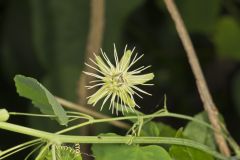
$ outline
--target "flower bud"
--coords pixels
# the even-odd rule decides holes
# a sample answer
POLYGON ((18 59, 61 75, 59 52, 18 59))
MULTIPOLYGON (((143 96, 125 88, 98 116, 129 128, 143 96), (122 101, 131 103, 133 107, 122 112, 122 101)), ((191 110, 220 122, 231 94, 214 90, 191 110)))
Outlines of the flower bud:
POLYGON ((0 122, 3 122, 8 120, 9 118, 9 114, 7 110, 5 109, 0 109, 0 122))

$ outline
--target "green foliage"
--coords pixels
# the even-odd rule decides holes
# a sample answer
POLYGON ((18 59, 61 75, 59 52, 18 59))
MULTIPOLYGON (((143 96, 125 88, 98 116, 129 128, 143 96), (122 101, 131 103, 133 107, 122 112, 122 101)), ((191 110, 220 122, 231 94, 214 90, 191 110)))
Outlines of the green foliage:
MULTIPOLYGON (((103 47, 106 51, 106 53, 110 53, 114 52, 112 50, 113 43, 120 44, 121 44, 122 33, 126 22, 129 15, 140 6, 143 2, 143 0, 130 0, 132 1, 126 0, 120 0, 122 1, 114 0, 106 0, 106 13, 105 11, 106 17, 105 31, 104 34, 103 47)), ((119 47, 124 48, 124 43, 119 47)), ((119 48, 118 45, 117 48, 119 48)))
MULTIPOLYGON (((191 122, 188 123, 183 132, 183 135, 189 139, 193 140, 195 141, 206 145, 213 149, 216 149, 216 147, 214 139, 213 131, 211 129, 196 122, 191 121, 191 122)), ((208 117, 206 113, 207 112, 202 112, 193 117, 199 120, 204 121, 208 123, 208 117)))
POLYGON ((169 152, 172 157, 173 158, 175 159, 173 160, 213 160, 215 159, 211 156, 203 152, 192 148, 179 146, 173 146, 171 147, 169 152))
POLYGON ((174 137, 175 133, 176 135, 176 130, 172 128, 172 127, 160 122, 153 122, 149 121, 151 122, 146 123, 143 127, 141 131, 141 136, 152 136, 161 137, 159 136, 166 137, 174 137))
POLYGON ((214 30, 215 26, 220 10, 221 4, 221 0, 210 0, 212 1, 206 0, 179 0, 181 1, 176 1, 178 5, 181 14, 182 14, 184 22, 189 30, 191 32, 210 33, 214 30))
MULTIPOLYGON (((187 29, 191 32, 196 33, 210 34, 214 31, 215 27, 221 7, 221 0, 178 0, 177 2, 176 0, 177 7, 178 7, 185 24, 186 24, 187 29)), ((161 8, 167 12, 165 8, 165 4, 161 1, 163 0, 158 0, 158 3, 161 8)))
POLYGON ((76 100, 77 96, 76 86, 83 66, 84 57, 85 51, 85 47, 87 36, 89 24, 89 0, 75 0, 63 1, 49 0, 47 1, 37 0, 30 1, 30 6, 32 13, 32 21, 33 39, 35 51, 37 57, 41 64, 47 71, 43 79, 44 84, 53 91, 58 93, 59 96, 65 97, 71 100, 76 100))
POLYGON ((223 57, 240 60, 240 44, 239 46, 240 38, 240 26, 236 20, 232 17, 229 16, 225 16, 220 19, 216 28, 216 34, 215 32, 214 40, 218 54, 222 57, 223 57))
POLYGON ((58 121, 60 125, 67 125, 68 121, 68 117, 67 117, 66 113, 62 107, 57 101, 53 95, 41 84, 36 80, 32 78, 23 76, 24 75, 16 75, 14 79, 18 94, 21 96, 22 96, 31 100, 35 107, 39 108, 40 110, 43 114, 54 115, 57 117, 55 118, 54 116, 54 119, 58 121))
POLYGON ((159 146, 153 145, 146 146, 132 145, 127 145, 109 144, 95 144, 92 146, 92 150, 96 160, 123 160, 121 159, 128 160, 147 160, 151 159, 158 160, 172 160, 171 158, 165 149, 159 146))
MULTIPOLYGON (((170 147, 169 152, 172 157, 175 160, 214 160, 214 158, 210 155, 206 153, 196 149, 184 146, 183 146, 174 145, 170 147)), ((182 131, 182 129, 179 129, 176 135, 177 138, 183 138, 182 131)))

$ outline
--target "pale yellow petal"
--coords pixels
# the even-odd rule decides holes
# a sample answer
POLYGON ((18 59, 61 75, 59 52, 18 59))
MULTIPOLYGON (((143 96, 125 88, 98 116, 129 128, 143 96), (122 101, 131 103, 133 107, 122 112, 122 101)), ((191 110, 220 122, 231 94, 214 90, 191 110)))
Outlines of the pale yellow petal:
POLYGON ((132 51, 131 50, 127 50, 123 55, 119 63, 119 69, 122 71, 126 70, 128 67, 129 66, 132 54, 132 51))
POLYGON ((93 104, 93 106, 101 99, 105 97, 108 93, 109 92, 106 88, 105 86, 104 86, 100 88, 97 92, 90 96, 90 97, 87 103, 89 104, 93 104))
POLYGON ((108 74, 110 71, 109 67, 107 66, 105 62, 104 62, 100 56, 96 56, 96 62, 99 68, 104 74, 108 74))
POLYGON ((141 84, 140 85, 145 83, 153 79, 154 78, 154 74, 152 73, 148 73, 150 74, 136 75, 128 75, 127 80, 130 85, 137 85, 141 84))
POLYGON ((135 107, 136 104, 135 103, 134 99, 132 99, 128 93, 126 92, 128 91, 123 90, 119 92, 118 95, 123 102, 128 106, 131 107, 135 107))

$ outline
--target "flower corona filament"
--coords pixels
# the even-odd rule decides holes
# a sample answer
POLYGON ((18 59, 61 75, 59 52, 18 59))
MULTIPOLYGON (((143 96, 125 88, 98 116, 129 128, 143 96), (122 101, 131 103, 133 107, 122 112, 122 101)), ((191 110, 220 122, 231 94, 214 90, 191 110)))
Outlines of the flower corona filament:
POLYGON ((88 104, 95 106, 99 100, 103 99, 103 101, 100 109, 101 111, 108 100, 111 102, 110 103, 109 109, 111 109, 113 114, 115 109, 118 115, 119 107, 120 107, 123 114, 129 109, 133 110, 134 107, 139 107, 136 103, 134 99, 134 94, 142 98, 141 93, 151 95, 151 94, 143 90, 138 87, 140 85, 154 85, 146 83, 154 78, 154 73, 143 74, 139 74, 151 66, 143 66, 139 68, 130 71, 130 68, 138 61, 143 57, 143 54, 138 56, 137 52, 133 57, 134 48, 133 50, 127 50, 127 45, 125 48, 124 53, 121 59, 119 60, 116 49, 114 44, 114 54, 115 64, 112 63, 107 56, 106 53, 101 50, 101 56, 95 55, 95 61, 90 58, 90 61, 94 64, 92 65, 86 63, 84 64, 98 72, 98 74, 89 72, 84 72, 85 74, 94 77, 98 79, 88 82, 92 85, 86 86, 89 90, 90 89, 97 87, 101 88, 95 93, 88 97, 88 104))

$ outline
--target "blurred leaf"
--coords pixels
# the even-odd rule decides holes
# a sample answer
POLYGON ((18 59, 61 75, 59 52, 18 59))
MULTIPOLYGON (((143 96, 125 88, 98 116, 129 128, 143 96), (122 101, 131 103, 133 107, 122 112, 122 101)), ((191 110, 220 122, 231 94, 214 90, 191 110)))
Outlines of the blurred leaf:
POLYGON ((239 46, 240 38, 240 27, 238 23, 234 18, 226 16, 226 17, 221 18, 218 23, 214 37, 214 42, 219 56, 224 57, 240 60, 240 44, 239 46))
POLYGON ((180 12, 182 15, 185 23, 190 32, 210 33, 214 30, 218 15, 220 11, 221 4, 221 0, 210 0, 212 1, 206 0, 181 0, 175 2, 178 4, 180 12))
MULTIPOLYGON (((170 147, 169 152, 173 159, 176 160, 214 160, 214 158, 210 155, 202 151, 189 147, 181 146, 178 145, 174 145, 170 147)), ((182 129, 179 129, 176 135, 177 138, 183 138, 182 131, 182 129)))
POLYGON ((58 96, 66 98, 69 100, 74 101, 77 99, 77 95, 78 81, 80 77, 80 73, 81 73, 77 65, 68 65, 64 66, 59 66, 58 70, 59 70, 56 74, 56 70, 51 71, 42 79, 42 83, 50 90, 55 92, 57 96, 58 96))
POLYGON ((3 10, 1 14, 2 19, 3 18, 1 30, 1 38, 0 59, 0 63, 1 77, 5 78, 7 81, 11 82, 14 76, 18 73, 23 73, 28 75, 30 74, 36 76, 40 76, 42 72, 42 69, 37 58, 33 53, 31 34, 31 28, 29 20, 31 16, 29 5, 29 0, 23 0, 19 1, 17 0, 10 0, 0 4, 3 10))
POLYGON ((106 52, 107 53, 111 55, 110 53, 113 53, 113 43, 116 43, 117 48, 121 48, 119 51, 119 53, 123 54, 124 48, 127 42, 125 42, 121 43, 121 40, 123 32, 123 28, 127 20, 127 19, 133 11, 137 9, 138 6, 144 2, 143 0, 130 0, 132 1, 126 0, 120 0, 122 1, 114 0, 106 0, 106 13, 105 11, 106 17, 104 39, 103 47, 106 52))
POLYGON ((89 7, 89 0, 70 0, 68 1, 64 0, 60 1, 56 0, 32 0, 31 4, 33 23, 32 22, 33 27, 34 45, 36 49, 36 53, 44 66, 50 69, 52 68, 52 62, 59 66, 69 64, 79 64, 83 61, 85 48, 85 43, 88 29, 89 7))
MULTIPOLYGON (((221 5, 221 0, 210 0, 212 1, 206 0, 177 0, 176 3, 181 15, 182 15, 184 22, 186 25, 188 30, 191 32, 205 33, 207 34, 211 33, 214 29, 220 9, 221 5)), ((161 1, 163 0, 158 0, 158 5, 159 3, 160 8, 165 10, 165 4, 161 1)))
MULTIPOLYGON (((187 137, 187 138, 198 142, 206 145, 213 149, 216 149, 215 141, 214 140, 214 136, 212 130, 196 122, 191 121, 191 122, 188 123, 184 130, 183 135, 187 137)), ((207 112, 202 112, 194 116, 194 117, 202 121, 204 121, 208 123, 208 117, 206 113, 207 112)))
POLYGON ((40 111, 44 114, 54 115, 57 117, 53 119, 57 120, 61 125, 67 125, 68 121, 68 117, 67 117, 66 113, 62 107, 56 100, 54 96, 42 85, 36 80, 32 78, 23 76, 24 75, 16 75, 14 79, 17 90, 17 91, 21 97, 22 96, 31 100, 34 105, 35 106, 40 109, 40 111))
POLYGON ((176 133, 176 130, 172 128, 172 127, 160 122, 150 122, 146 123, 143 127, 141 132, 141 136, 153 136, 160 137, 158 136, 167 137, 174 137, 176 133))
POLYGON ((44 82, 48 88, 51 88, 52 92, 64 97, 72 101, 76 101, 77 97, 77 85, 81 72, 83 65, 85 50, 85 46, 88 32, 89 22, 89 13, 90 9, 88 0, 64 0, 60 1, 56 0, 34 0, 30 1, 32 13, 32 20, 33 34, 34 46, 37 55, 42 64, 45 68, 47 72, 45 77, 43 78, 44 82))

